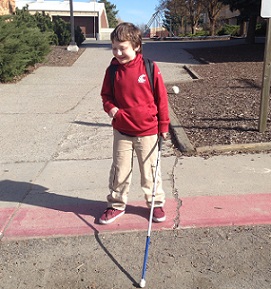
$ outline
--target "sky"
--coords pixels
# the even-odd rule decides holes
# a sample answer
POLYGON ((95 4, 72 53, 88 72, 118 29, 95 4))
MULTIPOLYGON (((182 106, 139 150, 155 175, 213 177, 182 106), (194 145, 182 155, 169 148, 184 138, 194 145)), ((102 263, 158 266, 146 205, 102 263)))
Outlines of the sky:
MULTIPOLYGON (((135 24, 136 25, 147 24, 155 12, 155 8, 159 5, 159 0, 138 0, 134 1, 130 0, 108 0, 110 3, 116 5, 116 10, 119 11, 117 17, 126 22, 131 22, 135 24)), ((73 1, 82 2, 88 2, 91 0, 75 0, 73 1)))
POLYGON ((109 0, 110 3, 116 5, 116 10, 119 10, 118 17, 122 20, 127 22, 131 22, 137 25, 146 24, 148 23, 152 16, 155 12, 155 8, 159 5, 159 0, 138 0, 134 1, 128 0, 109 0))
MULTIPOLYGON (((134 1, 130 0, 108 0, 110 3, 116 5, 116 10, 119 11, 117 17, 126 22, 131 22, 138 26, 144 24, 144 25, 148 23, 152 16, 155 12, 155 8, 159 5, 159 0, 138 0, 134 1)), ((72 0, 75 2, 88 2, 92 0, 90 0, 72 0)), ((52 1, 58 1, 56 0, 49 0, 52 1)))

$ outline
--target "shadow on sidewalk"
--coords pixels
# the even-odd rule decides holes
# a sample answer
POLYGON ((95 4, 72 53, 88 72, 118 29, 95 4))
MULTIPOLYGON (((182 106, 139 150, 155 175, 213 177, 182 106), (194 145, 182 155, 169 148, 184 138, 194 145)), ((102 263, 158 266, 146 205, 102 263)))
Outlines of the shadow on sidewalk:
MULTIPOLYGON (((0 182, 0 202, 10 202, 27 204, 59 211, 67 212, 71 212, 77 215, 84 215, 93 216, 95 220, 94 223, 98 225, 98 220, 103 211, 106 209, 107 203, 102 201, 84 199, 79 197, 75 197, 62 195, 50 192, 48 188, 35 184, 27 182, 18 182, 10 180, 4 180, 0 182)), ((148 219, 149 215, 149 209, 146 207, 127 205, 126 209, 126 213, 140 216, 144 218, 148 219)))
POLYGON ((103 123, 95 123, 91 122, 77 121, 75 121, 71 122, 79 125, 92 126, 96 127, 94 126, 103 127, 112 127, 112 125, 111 124, 103 123))

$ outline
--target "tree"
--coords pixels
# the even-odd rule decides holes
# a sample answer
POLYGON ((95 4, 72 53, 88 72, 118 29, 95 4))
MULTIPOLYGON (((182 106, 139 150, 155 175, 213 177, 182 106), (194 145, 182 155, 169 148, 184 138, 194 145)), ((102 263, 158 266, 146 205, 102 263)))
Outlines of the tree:
POLYGON ((175 35, 177 36, 181 33, 185 33, 186 32, 184 27, 187 22, 187 11, 184 7, 182 1, 176 0, 171 0, 169 1, 161 1, 159 8, 163 10, 164 10, 164 14, 165 18, 163 22, 164 22, 164 27, 175 35))
POLYGON ((196 29, 197 27, 203 11, 203 0, 160 0, 160 7, 164 7, 162 8, 165 9, 165 19, 166 17, 165 26, 169 28, 169 21, 177 30, 177 27, 183 27, 183 25, 189 24, 191 27, 191 33, 194 34, 196 33, 196 29))
POLYGON ((257 21, 257 19, 260 14, 261 0, 220 0, 223 4, 231 6, 230 7, 231 11, 238 10, 240 11, 240 21, 249 21, 248 29, 247 33, 247 37, 246 39, 248 43, 254 43, 255 41, 255 33, 257 21))
POLYGON ((119 11, 117 9, 116 11, 116 6, 115 4, 111 4, 109 1, 105 0, 100 0, 99 3, 104 3, 106 12, 107 13, 107 17, 110 29, 111 28, 115 28, 117 25, 118 24, 117 15, 119 11))
POLYGON ((203 1, 203 5, 205 8, 209 19, 210 25, 210 34, 211 36, 215 35, 215 30, 216 22, 223 5, 219 0, 205 0, 203 1))
POLYGON ((203 0, 185 0, 184 3, 184 7, 187 9, 189 17, 191 28, 192 35, 193 34, 195 34, 201 14, 203 11, 203 0))

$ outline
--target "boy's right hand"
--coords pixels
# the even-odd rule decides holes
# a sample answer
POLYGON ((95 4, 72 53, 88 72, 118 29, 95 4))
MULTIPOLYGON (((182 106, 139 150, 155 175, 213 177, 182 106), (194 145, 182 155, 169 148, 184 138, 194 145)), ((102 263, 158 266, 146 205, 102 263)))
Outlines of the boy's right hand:
POLYGON ((167 140, 168 136, 168 132, 163 132, 165 133, 161 133, 161 135, 163 139, 163 140, 167 140))
POLYGON ((108 114, 110 116, 108 117, 114 118, 115 114, 117 113, 119 109, 116 107, 115 107, 111 109, 108 114))

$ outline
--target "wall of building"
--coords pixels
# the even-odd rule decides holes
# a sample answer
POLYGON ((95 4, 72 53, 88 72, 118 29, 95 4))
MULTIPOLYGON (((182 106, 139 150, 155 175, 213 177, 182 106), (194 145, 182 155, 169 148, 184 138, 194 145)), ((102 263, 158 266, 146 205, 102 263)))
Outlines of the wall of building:
MULTIPOLYGON (((99 22, 98 17, 93 18, 95 17, 85 16, 78 16, 74 17, 74 23, 75 27, 79 26, 84 34, 86 38, 95 38, 97 37, 97 33, 99 33, 99 22), (94 27, 95 25, 95 29, 94 27)), ((69 22, 70 22, 70 16, 60 16, 64 21, 69 22)))
MULTIPOLYGON (((92 1, 88 2, 73 2, 73 13, 75 26, 80 26, 87 39, 88 38, 108 39, 108 33, 103 31, 108 28, 108 22, 105 8, 104 3, 100 3, 92 1), (105 33, 105 35, 102 34, 105 33)), ((56 2, 44 0, 38 0, 34 1, 28 0, 16 0, 16 4, 20 9, 28 3, 29 5, 28 10, 31 14, 35 14, 37 12, 43 12, 47 15, 49 15, 52 19, 57 16, 61 17, 64 21, 70 22, 70 9, 69 0, 56 1, 56 2)))

